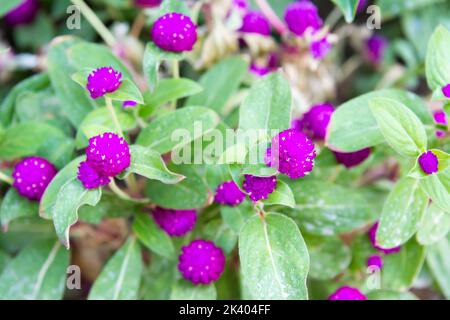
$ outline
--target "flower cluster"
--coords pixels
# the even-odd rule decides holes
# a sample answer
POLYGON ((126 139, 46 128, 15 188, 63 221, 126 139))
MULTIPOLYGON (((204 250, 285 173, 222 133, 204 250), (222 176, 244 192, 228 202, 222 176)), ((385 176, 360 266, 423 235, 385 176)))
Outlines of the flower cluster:
POLYGON ((223 205, 236 206, 240 204, 244 200, 246 195, 242 192, 234 181, 230 180, 220 184, 216 190, 215 196, 214 200, 218 203, 223 205))
POLYGON ((367 298, 359 289, 352 287, 348 286, 345 286, 338 288, 334 293, 329 296, 329 300, 367 300, 367 298))
POLYGON ((425 174, 431 174, 436 173, 438 172, 438 168, 439 162, 438 157, 431 151, 426 151, 419 156, 418 161, 420 167, 425 174))
POLYGON ((179 237, 183 236, 193 229, 196 223, 197 219, 197 214, 196 210, 178 210, 168 209, 157 207, 152 211, 153 217, 157 224, 169 235, 173 237, 179 237))
POLYGON ((24 0, 11 10, 5 15, 5 19, 6 23, 12 26, 17 26, 31 23, 36 16, 39 9, 39 4, 37 0, 24 0))
POLYGON ((243 18, 243 22, 239 31, 245 33, 252 33, 259 34, 265 36, 269 36, 271 33, 271 28, 269 23, 265 16, 259 12, 255 11, 247 11, 243 18))
POLYGON ((277 176, 263 177, 259 177, 248 174, 244 175, 244 180, 242 186, 245 191, 254 202, 264 199, 267 199, 270 194, 276 189, 277 183, 277 176))
POLYGON ((293 33, 299 36, 303 36, 307 30, 314 32, 321 28, 323 23, 319 15, 317 7, 311 2, 306 0, 301 0, 303 1, 294 2, 289 5, 286 9, 285 13, 284 18, 289 29, 293 33))
POLYGON ((101 67, 91 72, 88 77, 88 81, 86 87, 90 94, 91 98, 96 99, 105 95, 105 94, 114 92, 120 87, 121 83, 122 74, 111 67, 101 67))

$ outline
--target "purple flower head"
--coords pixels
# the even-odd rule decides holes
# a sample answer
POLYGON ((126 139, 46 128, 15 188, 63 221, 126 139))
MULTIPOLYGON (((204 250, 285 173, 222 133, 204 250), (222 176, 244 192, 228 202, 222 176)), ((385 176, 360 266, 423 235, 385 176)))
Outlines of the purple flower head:
POLYGON ((381 269, 383 264, 383 261, 381 256, 377 255, 371 255, 367 260, 367 266, 370 267, 375 267, 379 269, 381 269))
POLYGON ((34 19, 39 9, 39 5, 37 0, 25 0, 11 10, 5 15, 5 19, 6 23, 12 26, 16 26, 31 23, 34 19))
POLYGON ((450 98, 450 83, 448 84, 442 88, 442 93, 443 93, 445 97, 450 98))
POLYGON ((313 169, 314 164, 314 160, 316 156, 315 148, 314 144, 305 134, 294 129, 289 129, 282 132, 272 139, 272 146, 267 151, 265 160, 267 165, 273 167, 277 168, 279 172, 285 174, 292 179, 296 179, 303 177, 313 169))
POLYGON ((439 161, 436 155, 431 151, 426 151, 419 156, 418 162, 423 172, 429 175, 430 174, 437 173, 438 169, 439 161))
POLYGON ((151 30, 151 38, 158 47, 166 51, 173 52, 191 51, 193 48, 197 40, 197 28, 189 16, 179 13, 172 12, 174 13, 167 13, 156 20, 151 30))
POLYGON ((265 17, 262 13, 255 11, 247 11, 243 19, 242 25, 239 31, 246 33, 252 33, 259 34, 265 36, 269 36, 271 33, 271 29, 269 21, 265 17))
POLYGON ((376 234, 378 227, 379 223, 377 221, 371 228, 368 233, 369 237, 373 247, 379 251, 384 253, 385 254, 390 254, 398 252, 402 249, 401 248, 400 246, 391 248, 383 248, 379 246, 376 242, 376 234))
POLYGON ((310 46, 310 52, 314 59, 318 60, 322 59, 328 54, 332 47, 331 43, 328 40, 327 36, 326 36, 319 40, 313 41, 310 46))
MULTIPOLYGON (((442 110, 437 110, 439 111, 435 111, 434 114, 433 113, 435 123, 444 125, 448 125, 448 121, 446 113, 442 110)), ((441 130, 437 130, 436 132, 436 136, 439 138, 441 138, 445 136, 446 134, 447 133, 441 130)))
POLYGON ((56 174, 57 170, 52 163, 41 157, 27 157, 17 163, 13 171, 12 176, 14 179, 13 186, 20 195, 30 200, 39 201, 48 185, 56 174))
POLYGON ((223 272, 225 264, 225 257, 221 249, 212 242, 203 240, 194 240, 188 245, 181 248, 182 253, 179 257, 178 269, 186 280, 188 280, 195 284, 208 284, 217 281, 223 272))
POLYGON ((319 15, 317 7, 313 3, 309 1, 303 0, 305 1, 294 2, 287 6, 285 13, 284 18, 290 31, 299 36, 303 36, 306 30, 309 28, 313 31, 320 29, 322 25, 322 20, 319 15))
POLYGON ((137 106, 137 102, 132 100, 126 100, 128 101, 124 101, 122 105, 123 108, 132 108, 137 106))
POLYGON ((367 2, 369 1, 365 0, 359 0, 357 8, 357 13, 361 13, 367 6, 367 2))
POLYGON ((196 210, 175 210, 158 207, 152 211, 153 217, 157 224, 169 235, 173 237, 179 237, 183 236, 194 228, 195 224, 197 220, 197 215, 196 210))
POLYGON ((96 170, 91 167, 87 161, 82 161, 84 162, 81 162, 78 168, 78 178, 82 183, 85 188, 90 189, 95 189, 101 186, 103 186, 108 185, 110 181, 110 177, 101 176, 98 172, 97 174, 96 170))
POLYGON ((96 99, 103 96, 107 93, 111 93, 116 91, 120 87, 121 83, 122 74, 111 67, 103 67, 97 69, 90 73, 88 77, 87 88, 90 94, 91 98, 96 99))
POLYGON ((326 135, 326 131, 332 115, 334 111, 334 106, 329 103, 325 103, 312 106, 309 111, 304 114, 302 118, 294 123, 294 127, 303 132, 311 139, 323 140, 326 135))
POLYGON ((365 44, 365 53, 367 58, 370 62, 374 64, 378 64, 383 60, 384 54, 386 48, 388 43, 386 38, 383 37, 378 35, 374 35, 368 39, 365 44))
POLYGON ((251 200, 255 202, 263 199, 267 199, 270 194, 276 189, 277 183, 277 176, 263 177, 259 177, 247 174, 245 174, 243 184, 242 186, 243 188, 249 196, 251 200))
POLYGON ((216 202, 223 205, 236 206, 240 204, 244 200, 246 195, 242 192, 234 181, 230 180, 225 182, 218 186, 216 190, 215 199, 216 202))
POLYGON ((366 148, 355 152, 346 153, 340 152, 334 152, 335 157, 337 162, 344 165, 347 168, 351 168, 357 166, 362 163, 369 157, 371 153, 371 149, 370 148, 366 148))
POLYGON ((143 8, 150 8, 157 7, 161 4, 163 0, 134 0, 135 6, 137 6, 143 8))
POLYGON ((262 77, 270 73, 271 71, 268 67, 260 66, 254 63, 252 63, 249 68, 250 73, 251 73, 257 76, 258 77, 262 77))
POLYGON ((86 150, 87 161, 92 168, 100 175, 106 177, 111 177, 115 176, 130 166, 130 158, 131 158, 128 144, 125 140, 114 133, 107 132, 89 139, 89 144, 86 150))
POLYGON ((367 300, 367 298, 361 291, 356 288, 355 288, 348 286, 343 286, 339 288, 338 288, 334 293, 330 295, 328 299, 331 300, 367 300))

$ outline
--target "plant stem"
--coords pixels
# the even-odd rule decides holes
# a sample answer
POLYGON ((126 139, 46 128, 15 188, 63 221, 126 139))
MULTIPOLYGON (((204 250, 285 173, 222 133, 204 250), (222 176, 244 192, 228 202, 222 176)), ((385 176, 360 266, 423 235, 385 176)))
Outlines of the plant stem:
POLYGON ((0 171, 0 181, 3 181, 11 185, 13 184, 13 179, 11 177, 0 171))
POLYGON ((146 16, 143 10, 142 10, 134 21, 130 32, 130 35, 138 39, 141 32, 145 25, 146 20, 146 16))
MULTIPOLYGON (((177 59, 173 59, 172 62, 172 68, 173 78, 175 79, 179 79, 180 77, 180 73, 179 62, 177 59)), ((172 110, 176 109, 177 101, 177 99, 174 99, 171 104, 171 108, 172 110)))
POLYGON ((324 24, 328 26, 330 30, 334 28, 334 27, 340 19, 342 17, 342 13, 339 8, 335 7, 331 13, 328 16, 324 24))
POLYGON ((118 134, 122 137, 124 136, 123 131, 122 129, 113 105, 111 99, 107 97, 105 97, 106 105, 110 114, 115 127, 118 134))
POLYGON ((71 0, 72 3, 77 6, 80 11, 88 21, 91 25, 103 39, 110 47, 114 47, 117 41, 113 35, 109 30, 97 16, 93 10, 82 0, 71 0))
POLYGON ((108 185, 112 192, 116 194, 119 198, 130 201, 141 203, 147 203, 150 201, 147 199, 136 199, 131 197, 126 193, 119 188, 115 182, 114 178, 112 178, 110 183, 108 185))
POLYGON ((282 35, 286 34, 288 31, 287 27, 285 25, 282 21, 273 10, 269 3, 265 0, 255 0, 255 2, 258 6, 264 15, 269 21, 276 30, 282 35))

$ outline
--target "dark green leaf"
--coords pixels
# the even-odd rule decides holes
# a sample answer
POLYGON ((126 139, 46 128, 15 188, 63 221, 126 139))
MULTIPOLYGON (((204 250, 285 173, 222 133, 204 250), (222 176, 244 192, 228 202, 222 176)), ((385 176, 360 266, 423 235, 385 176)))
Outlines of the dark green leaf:
POLYGON ((217 295, 216 290, 214 284, 206 285, 194 285, 190 283, 185 280, 181 280, 177 281, 172 289, 170 300, 215 300, 217 295))
POLYGON ((10 188, 2 200, 0 208, 0 219, 2 227, 6 230, 8 228, 8 224, 12 221, 23 217, 38 216, 38 203, 30 201, 27 199, 19 195, 14 188, 10 188))
POLYGON ((356 14, 357 9, 359 1, 360 0, 332 0, 339 8, 344 15, 345 19, 347 23, 351 23, 353 21, 356 14))

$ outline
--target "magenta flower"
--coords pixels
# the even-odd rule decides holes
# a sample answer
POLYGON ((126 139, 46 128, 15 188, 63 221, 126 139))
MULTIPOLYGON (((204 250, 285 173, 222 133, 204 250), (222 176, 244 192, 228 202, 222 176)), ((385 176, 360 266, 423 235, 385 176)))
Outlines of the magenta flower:
POLYGON ((317 40, 312 42, 310 46, 310 52, 314 59, 318 60, 322 59, 328 54, 332 47, 330 42, 328 40, 327 36, 326 36, 319 40, 317 40))
POLYGON ((348 286, 343 286, 339 288, 338 288, 334 293, 330 295, 328 299, 331 300, 367 300, 367 298, 359 289, 348 286))
POLYGON ((334 106, 329 103, 325 103, 312 106, 309 111, 304 114, 301 119, 294 122, 294 127, 298 130, 303 131, 310 139, 314 139, 323 140, 326 135, 326 131, 332 115, 334 111, 334 106))
POLYGON ((181 250, 182 253, 179 258, 178 268, 184 278, 195 284, 208 284, 217 281, 223 272, 225 265, 225 257, 221 249, 212 242, 203 240, 194 240, 187 246, 183 246, 181 250))
POLYGON ((277 183, 277 176, 263 177, 259 177, 247 174, 245 174, 243 183, 242 187, 249 196, 251 200, 255 202, 263 199, 267 199, 270 194, 276 189, 277 183))
POLYGON ((357 13, 360 13, 366 8, 367 4, 368 1, 366 0, 359 0, 357 8, 357 13))
POLYGON ((137 102, 132 100, 126 100, 128 101, 124 101, 122 105, 123 108, 132 108, 137 106, 137 102))
POLYGON ((233 5, 237 8, 245 10, 248 9, 248 1, 246 0, 233 0, 233 5))
POLYGON ((269 36, 271 33, 271 29, 269 21, 265 17, 262 13, 255 11, 247 11, 243 19, 242 25, 239 31, 245 33, 252 33, 259 34, 265 36, 269 36))
POLYGON ((312 31, 316 31, 321 28, 323 22, 319 15, 317 7, 313 3, 309 1, 304 0, 304 1, 293 2, 286 7, 284 18, 288 27, 290 31, 299 36, 303 36, 305 32, 308 28, 312 31))
POLYGON ((236 206, 243 202, 246 195, 242 192, 234 181, 230 180, 225 182, 218 186, 216 190, 215 198, 214 200, 218 203, 223 205, 236 206))
POLYGON ((34 19, 39 9, 39 5, 37 0, 24 0, 5 15, 5 22, 11 26, 15 26, 27 24, 31 23, 34 19))
POLYGON ((130 158, 131 158, 128 144, 125 140, 114 133, 107 132, 89 139, 89 145, 86 149, 87 163, 100 175, 106 177, 112 177, 117 175, 130 166, 130 158))
POLYGON ((270 73, 271 71, 268 67, 260 66, 254 63, 252 63, 249 68, 250 73, 251 73, 258 77, 262 77, 270 73))
POLYGON ((110 178, 106 176, 101 176, 95 169, 91 167, 87 161, 82 161, 84 162, 81 162, 78 168, 78 178, 82 183, 85 188, 90 189, 95 189, 101 186, 104 186, 109 184, 110 182, 110 178))
POLYGON ((370 62, 374 64, 378 64, 382 61, 384 57, 384 53, 388 43, 386 38, 383 37, 378 35, 374 35, 368 39, 365 44, 365 53, 367 58, 370 62))
POLYGON ((436 155, 431 151, 426 151, 419 156, 418 162, 423 172, 429 175, 430 174, 437 173, 438 169, 439 161, 436 155))
MULTIPOLYGON (((442 110, 438 110, 433 113, 433 115, 435 123, 444 125, 448 125, 448 121, 446 113, 442 110)), ((436 132, 436 136, 439 138, 441 138, 445 136, 446 134, 446 132, 441 130, 437 130, 436 132)))
POLYGON ((45 190, 58 171, 57 170, 52 163, 45 159, 40 157, 27 157, 17 163, 13 171, 12 176, 14 179, 13 186, 21 196, 33 201, 40 201, 41 198, 45 190))
POLYGON ((174 13, 167 13, 156 20, 151 30, 151 38, 158 47, 166 51, 173 52, 191 51, 193 48, 197 40, 197 28, 189 16, 179 13, 172 12, 174 13))
POLYGON ((121 83, 122 74, 111 67, 103 67, 95 70, 89 74, 88 79, 87 85, 86 87, 90 94, 91 98, 96 99, 105 95, 105 94, 114 92, 120 87, 121 83))
POLYGON ((448 84, 442 88, 442 93, 443 93, 445 97, 450 98, 450 83, 448 84))
POLYGON ((371 241, 373 247, 379 251, 384 253, 385 254, 390 254, 398 252, 402 249, 401 248, 400 246, 391 248, 383 248, 376 243, 376 234, 378 227, 379 223, 377 221, 371 228, 368 233, 370 241, 371 241))
POLYGON ((150 8, 157 7, 164 1, 162 0, 134 0, 135 6, 137 6, 143 8, 150 8))
POLYGON ((265 160, 267 165, 278 169, 279 172, 285 174, 292 179, 297 179, 304 176, 310 172, 313 168, 316 155, 314 143, 303 133, 293 129, 289 129, 282 132, 272 139, 272 146, 267 151, 266 158, 265 160))
POLYGON ((351 168, 357 166, 362 163, 369 157, 371 153, 371 149, 370 148, 366 148, 355 152, 346 153, 340 152, 334 152, 335 157, 337 162, 344 165, 347 168, 351 168))
POLYGON ((197 219, 197 215, 196 210, 175 210, 158 207, 152 211, 153 217, 156 223, 169 235, 173 237, 179 237, 183 236, 193 229, 196 223, 197 219))
POLYGON ((381 256, 377 255, 372 255, 368 258, 367 262, 367 266, 370 267, 375 267, 379 269, 381 269, 383 264, 383 261, 381 256))

